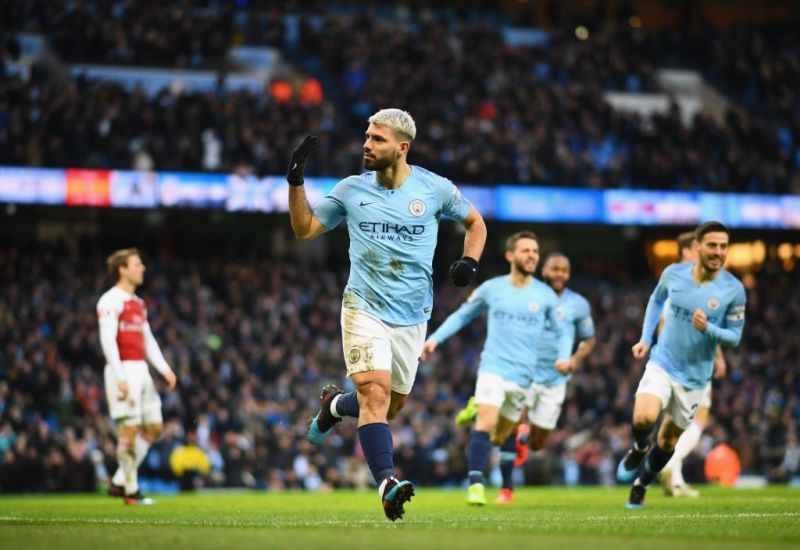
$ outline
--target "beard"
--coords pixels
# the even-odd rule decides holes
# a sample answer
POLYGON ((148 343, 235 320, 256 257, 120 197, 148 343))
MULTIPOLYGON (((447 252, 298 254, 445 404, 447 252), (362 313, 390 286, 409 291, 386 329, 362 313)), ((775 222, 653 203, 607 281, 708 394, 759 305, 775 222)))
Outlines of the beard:
POLYGON ((392 165, 397 160, 397 154, 393 158, 389 157, 376 157, 372 159, 366 158, 363 159, 363 165, 367 170, 380 171, 384 170, 392 165))
POLYGON ((536 265, 535 263, 530 271, 526 266, 526 263, 514 260, 514 265, 516 270, 526 276, 535 274, 536 265))
POLYGON ((555 283, 556 279, 548 276, 542 275, 542 278, 545 283, 549 286, 553 288, 559 287, 559 289, 565 287, 565 282, 561 282, 560 278, 559 280, 558 278, 558 284, 555 283))
POLYGON ((713 267, 709 264, 713 261, 711 257, 700 254, 699 257, 699 261, 702 266, 706 271, 711 272, 715 272, 720 270, 724 266, 726 257, 722 257, 718 258, 719 263, 719 267, 713 267))

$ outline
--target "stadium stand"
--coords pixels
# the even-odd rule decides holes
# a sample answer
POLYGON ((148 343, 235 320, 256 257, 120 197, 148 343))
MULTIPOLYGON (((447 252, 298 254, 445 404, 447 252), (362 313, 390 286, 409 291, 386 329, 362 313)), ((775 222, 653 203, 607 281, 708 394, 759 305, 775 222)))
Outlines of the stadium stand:
MULTIPOLYGON (((152 96, 79 77, 65 85, 46 70, 36 70, 30 82, 7 77, 0 87, 0 163, 29 165, 230 171, 245 165, 259 174, 281 174, 290 143, 307 130, 320 134, 325 154, 309 168, 309 175, 340 176, 359 171, 363 120, 378 107, 396 105, 409 107, 422 129, 412 160, 463 183, 515 183, 606 188, 614 187, 776 193, 797 193, 800 189, 800 126, 797 101, 791 91, 796 89, 797 26, 716 29, 702 25, 648 32, 628 26, 600 26, 584 41, 561 29, 549 30, 532 43, 512 41, 502 26, 414 13, 399 21, 352 6, 346 13, 320 17, 300 17, 274 10, 218 20, 222 45, 247 40, 276 47, 296 66, 288 76, 279 76, 262 92, 230 92, 218 87, 206 93, 186 91, 175 85, 152 96), (703 113, 688 115, 675 99, 666 111, 644 115, 614 109, 603 94, 610 89, 635 94, 659 90, 658 67, 696 68, 733 101, 722 118, 703 113), (701 50, 716 52, 700 61, 691 52, 701 50)), ((20 8, 8 18, 8 28, 40 30, 67 61, 83 58, 57 42, 76 14, 67 12, 48 21, 20 8)), ((151 57, 169 60, 191 59, 196 40, 164 31, 172 40, 154 40, 170 51, 152 53, 150 42, 118 38, 130 46, 130 64, 148 64, 151 57)), ((100 46, 126 18, 169 17, 172 9, 151 5, 142 12, 117 9, 95 10, 91 17, 105 30, 96 32, 99 46, 85 49, 95 55, 114 55, 114 47, 100 46)), ((203 36, 202 53, 217 33, 205 33, 202 23, 184 23, 203 36)), ((207 14, 198 7, 186 8, 186 13, 207 14)))

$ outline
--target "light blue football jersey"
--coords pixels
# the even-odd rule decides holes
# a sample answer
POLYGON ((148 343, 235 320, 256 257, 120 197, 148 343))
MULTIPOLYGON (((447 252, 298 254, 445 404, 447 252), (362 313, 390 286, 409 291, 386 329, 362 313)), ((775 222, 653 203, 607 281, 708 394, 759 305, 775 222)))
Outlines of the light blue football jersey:
POLYGON ((558 358, 569 359, 571 351, 571 339, 568 335, 556 293, 547 285, 534 278, 526 287, 518 288, 512 285, 509 274, 488 280, 479 286, 472 294, 430 337, 440 344, 484 311, 488 309, 487 334, 480 361, 479 373, 492 373, 526 388, 531 385, 545 320, 549 321, 558 335, 558 358))
MULTIPOLYGON (((581 341, 593 336, 595 331, 589 303, 584 297, 566 287, 559 297, 559 305, 563 313, 564 322, 569 340, 570 351, 574 349, 576 336, 581 341)), ((564 375, 555 369, 555 362, 558 357, 558 334, 550 321, 546 320, 540 339, 539 353, 534 372, 534 382, 550 387, 566 383, 571 378, 572 374, 564 375)))
POLYGON ((342 179, 327 196, 323 198, 314 210, 314 215, 329 230, 346 220, 350 238, 349 257, 351 266, 349 279, 343 295, 343 306, 366 310, 387 323, 405 326, 426 322, 430 317, 433 303, 432 280, 432 261, 437 239, 439 220, 443 216, 462 222, 470 212, 471 204, 450 181, 418 166, 412 166, 411 174, 397 190, 386 189, 377 181, 375 171, 342 179))
POLYGON ((666 268, 648 302, 644 320, 641 341, 651 344, 664 305, 669 299, 669 306, 664 316, 664 324, 656 345, 651 350, 651 360, 663 368, 671 378, 685 387, 692 389, 702 389, 710 382, 713 371, 713 363, 717 345, 734 346, 740 342, 745 320, 746 295, 742 283, 727 270, 722 269, 713 281, 697 285, 692 275, 693 262, 672 264, 666 268), (708 327, 704 333, 691 325, 695 309, 703 309, 708 319, 708 327))

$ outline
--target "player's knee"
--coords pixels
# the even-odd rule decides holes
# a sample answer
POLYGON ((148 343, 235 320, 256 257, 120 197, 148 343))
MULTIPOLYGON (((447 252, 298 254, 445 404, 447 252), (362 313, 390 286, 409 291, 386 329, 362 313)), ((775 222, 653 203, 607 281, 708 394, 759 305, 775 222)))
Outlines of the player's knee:
POLYGON ((697 411, 693 421, 697 424, 704 429, 707 427, 709 419, 709 409, 705 407, 700 407, 697 411))
POLYGON ((546 436, 542 437, 529 437, 528 445, 531 450, 537 451, 542 450, 545 446, 546 440, 546 436))
POLYGON ((658 435, 657 440, 658 446, 663 450, 667 452, 672 452, 677 444, 680 434, 672 430, 661 430, 658 435))
POLYGON ((479 431, 483 431, 491 433, 494 431, 497 425, 497 421, 496 417, 490 416, 485 415, 483 416, 479 413, 476 419, 475 424, 475 429, 479 431))
POLYGON ((163 424, 148 424, 144 426, 142 435, 148 442, 153 443, 158 440, 163 432, 163 424))
POLYGON ((633 417, 633 424, 636 429, 645 429, 650 427, 655 421, 657 417, 653 418, 652 414, 648 411, 635 411, 633 417))
POLYGON ((358 392, 362 399, 362 404, 368 408, 388 406, 390 399, 390 389, 384 387, 380 384, 376 383, 368 383, 358 386, 358 392))
POLYGON ((659 447, 666 452, 670 452, 674 451, 676 444, 677 446, 678 437, 674 436, 665 436, 659 438, 658 443, 659 447))
POLYGON ((139 431, 138 427, 132 426, 123 426, 119 429, 118 440, 118 446, 123 449, 129 449, 133 448, 136 437, 139 431))
POLYGON ((538 427, 533 427, 528 437, 528 446, 531 450, 538 451, 544 448, 549 434, 549 430, 545 430, 538 427))

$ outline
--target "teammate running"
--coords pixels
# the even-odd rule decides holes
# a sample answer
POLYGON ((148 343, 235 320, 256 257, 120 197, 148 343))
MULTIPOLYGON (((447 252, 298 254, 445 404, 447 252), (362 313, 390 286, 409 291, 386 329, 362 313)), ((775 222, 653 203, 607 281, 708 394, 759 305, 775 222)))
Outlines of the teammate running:
POLYGON ((729 249, 729 230, 720 222, 707 222, 697 227, 695 235, 698 245, 698 262, 672 264, 664 270, 646 308, 641 339, 632 349, 635 359, 647 357, 664 304, 669 298, 669 305, 658 343, 654 346, 637 391, 633 414, 633 447, 620 462, 617 469, 617 478, 621 483, 633 482, 627 506, 632 509, 643 507, 647 487, 672 457, 677 440, 691 422, 703 400, 704 391, 712 376, 717 345, 736 346, 740 341, 745 319, 745 291, 740 281, 723 267, 729 249), (667 413, 658 433, 656 446, 650 446, 650 433, 662 410, 667 413))
MULTIPOLYGON (((677 442, 673 456, 660 473, 659 479, 665 494, 669 496, 695 498, 699 497, 699 492, 688 484, 683 477, 683 461, 699 443, 702 433, 708 424, 712 393, 712 385, 710 381, 704 390, 703 399, 690 425, 681 435, 677 442)), ((697 256, 695 248, 695 233, 690 231, 680 234, 677 239, 680 257, 683 262, 697 262, 697 256)), ((725 376, 727 366, 722 349, 718 346, 715 354, 713 378, 718 380, 725 376)))
POLYGON ((479 286, 462 306, 447 318, 425 343, 421 357, 422 361, 444 341, 484 311, 488 310, 487 335, 476 382, 475 396, 478 412, 468 451, 469 486, 467 497, 468 504, 485 505, 484 468, 492 445, 502 445, 516 427, 528 392, 534 379, 534 370, 545 324, 549 322, 557 336, 557 351, 553 358, 554 368, 570 371, 572 367, 570 359, 572 340, 566 329, 556 293, 548 286, 533 277, 539 260, 538 238, 532 232, 519 232, 506 240, 506 258, 510 265, 510 274, 491 279, 479 286))

